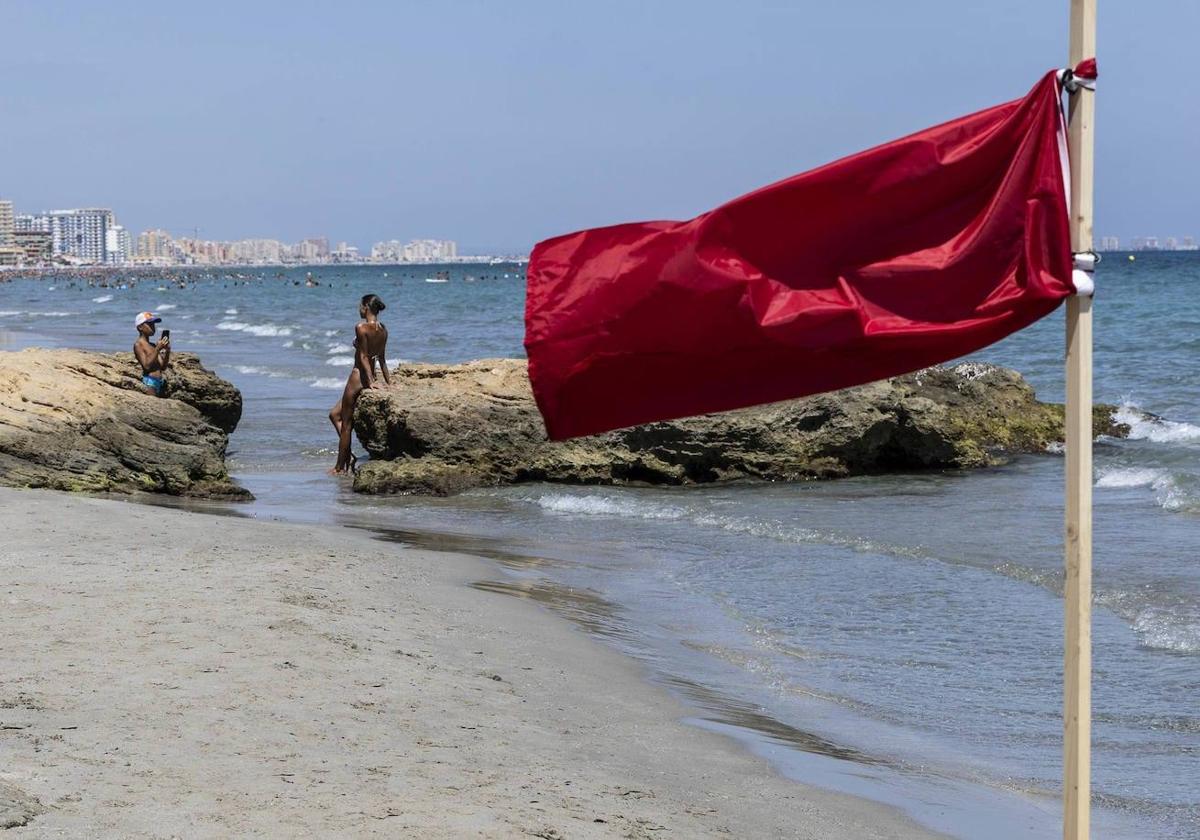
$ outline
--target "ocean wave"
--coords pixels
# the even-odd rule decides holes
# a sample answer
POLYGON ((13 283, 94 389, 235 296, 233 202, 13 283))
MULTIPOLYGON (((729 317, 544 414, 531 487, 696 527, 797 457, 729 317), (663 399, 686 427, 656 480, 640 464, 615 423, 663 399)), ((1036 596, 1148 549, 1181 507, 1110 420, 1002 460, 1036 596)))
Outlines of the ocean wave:
POLYGON ((22 315, 22 311, 14 310, 0 310, 0 317, 10 317, 22 315))
POLYGON ((171 304, 160 304, 156 306, 156 310, 161 311, 168 311, 177 308, 177 304, 171 304))
POLYGON ((284 342, 280 345, 285 348, 290 348, 294 346, 295 341, 290 339, 284 342))
POLYGON ((650 519, 663 519, 672 520, 685 518, 685 509, 672 506, 640 504, 618 498, 596 495, 576 495, 553 493, 528 499, 543 509, 556 513, 594 516, 605 515, 650 519))
POLYGON ((1130 429, 1128 438, 1134 440, 1146 440, 1156 443, 1174 443, 1200 441, 1200 427, 1186 422, 1173 421, 1155 417, 1146 413, 1134 403, 1125 400, 1114 414, 1114 419, 1118 422, 1128 425, 1130 429))
POLYGON ((329 355, 340 354, 344 354, 348 352, 353 352, 352 348, 343 343, 335 343, 328 345, 327 352, 329 355))
POLYGON ((1132 625, 1140 643, 1145 647, 1174 652, 1190 654, 1200 653, 1200 615, 1189 615, 1178 609, 1155 607, 1145 607, 1135 618, 1132 625))
POLYGON ((251 324, 235 321, 224 321, 217 324, 217 329, 243 332, 261 337, 290 336, 293 328, 269 324, 251 324))
POLYGON ((232 368, 239 373, 245 375, 257 375, 266 376, 272 378, 286 378, 286 374, 251 365, 237 365, 232 368))
POLYGON ((1131 488, 1153 486, 1170 477, 1165 471, 1161 469, 1142 467, 1114 467, 1100 470, 1095 486, 1099 488, 1131 488))
POLYGON ((102 295, 92 299, 92 302, 97 303, 103 303, 111 301, 113 299, 113 295, 102 295))
POLYGON ((51 311, 49 312, 39 312, 37 317, 69 317, 74 313, 67 311, 51 311))
POLYGON ((333 377, 323 377, 314 379, 310 383, 310 387, 321 389, 342 389, 345 384, 344 380, 333 377))
MULTIPOLYGON (((915 547, 889 544, 845 534, 786 525, 744 517, 716 515, 682 506, 648 501, 632 496, 617 494, 551 492, 518 496, 518 500, 533 504, 551 513, 568 516, 613 517, 685 522, 737 534, 794 543, 819 543, 865 553, 884 554, 915 559, 938 559, 915 547)), ((1194 605, 1149 603, 1144 592, 1128 593, 1121 590, 1095 594, 1095 604, 1106 608, 1126 621, 1142 646, 1184 654, 1200 654, 1200 610, 1194 605)), ((1040 587, 1062 597, 1062 572, 1056 569, 1044 570, 1013 562, 1004 562, 989 569, 1008 578, 1040 587)), ((1107 472, 1109 487, 1151 486, 1170 476, 1165 471, 1132 468, 1107 472)), ((1159 500, 1165 508, 1172 484, 1159 484, 1166 490, 1159 500)))
POLYGON ((1165 510, 1185 512, 1200 509, 1200 497, 1194 494, 1196 482, 1194 477, 1184 474, 1173 474, 1165 469, 1148 467, 1112 467, 1099 470, 1095 484, 1096 488, 1116 489, 1147 488, 1153 491, 1156 503, 1165 510))
POLYGON ((858 536, 736 516, 725 516, 702 512, 682 506, 650 502, 630 497, 590 493, 547 493, 534 496, 517 497, 523 501, 534 504, 552 513, 581 516, 612 516, 647 520, 682 521, 730 533, 789 543, 817 543, 863 552, 913 558, 928 558, 927 553, 915 547, 884 543, 858 536))
POLYGON ((1200 605, 1187 599, 1169 595, 1149 596, 1142 590, 1115 589, 1111 591, 1097 593, 1094 602, 1126 620, 1131 627, 1140 645, 1144 647, 1177 653, 1190 654, 1200 653, 1200 605))
POLYGON ((340 331, 335 329, 331 329, 323 331, 323 335, 326 337, 332 337, 338 334, 340 331))
POLYGON ((245 332, 258 336, 265 337, 287 336, 292 334, 292 328, 288 327, 282 327, 267 324, 269 325, 252 325, 246 328, 245 332))
POLYGON ((229 315, 238 315, 238 309, 234 308, 229 308, 224 310, 224 314, 229 315))
POLYGON ((355 360, 353 356, 337 356, 326 359, 326 364, 336 366, 350 366, 354 365, 355 360))

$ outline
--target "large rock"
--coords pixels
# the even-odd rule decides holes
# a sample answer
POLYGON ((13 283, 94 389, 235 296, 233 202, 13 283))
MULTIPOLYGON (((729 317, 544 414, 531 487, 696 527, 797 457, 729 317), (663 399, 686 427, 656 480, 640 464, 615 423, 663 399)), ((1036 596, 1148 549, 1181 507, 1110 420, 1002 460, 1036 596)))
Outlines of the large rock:
POLYGON ((80 351, 35 349, 0 353, 0 485, 117 493, 140 491, 195 497, 246 499, 251 495, 229 479, 224 460, 228 436, 241 418, 242 400, 237 388, 202 367, 195 356, 175 353, 165 399, 143 393, 138 366, 130 352, 110 355, 80 351))
MULTIPOLYGON (((356 407, 355 432, 372 457, 356 474, 354 490, 367 493, 452 493, 471 487, 537 481, 595 484, 683 484, 741 479, 793 480, 931 468, 970 468, 998 464, 1013 453, 1043 451, 1062 436, 1062 406, 1037 402, 1033 389, 1013 370, 975 363, 939 367, 838 392, 743 410, 647 425, 561 443, 548 442, 532 396, 523 360, 500 359, 457 365, 406 365, 395 371, 393 385, 365 391, 356 407)), ((1097 433, 1123 434, 1112 422, 1112 406, 1097 407, 1097 433)))

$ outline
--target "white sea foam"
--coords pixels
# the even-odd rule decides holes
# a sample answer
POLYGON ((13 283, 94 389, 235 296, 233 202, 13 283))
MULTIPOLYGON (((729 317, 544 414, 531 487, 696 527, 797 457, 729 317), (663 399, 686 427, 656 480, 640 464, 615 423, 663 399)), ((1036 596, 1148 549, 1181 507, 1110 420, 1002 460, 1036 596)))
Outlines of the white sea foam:
POLYGON ((1133 628, 1142 646, 1181 653, 1200 653, 1200 616, 1187 614, 1183 609, 1174 609, 1159 607, 1146 607, 1139 612, 1133 622, 1133 628))
POLYGON ((280 345, 285 348, 290 348, 294 346, 295 341, 290 339, 284 342, 280 345))
POLYGON ((266 376, 272 378, 285 378, 285 374, 255 366, 247 365, 238 365, 233 368, 238 372, 244 375, 257 375, 266 376))
POLYGON ((332 329, 330 330, 325 330, 322 334, 326 337, 332 337, 338 334, 340 330, 332 329))
POLYGON ((1095 486, 1099 488, 1124 488, 1151 487, 1169 477, 1164 470, 1144 467, 1126 467, 1100 470, 1095 486))
POLYGON ((321 389, 340 389, 344 387, 344 381, 340 379, 332 377, 322 377, 314 379, 310 384, 310 387, 321 389))
POLYGON ((331 355, 338 354, 344 354, 348 352, 352 352, 352 348, 343 343, 335 343, 328 345, 327 353, 331 355))
POLYGON ((37 317, 69 317, 74 313, 67 311, 51 311, 49 312, 39 312, 37 317))
POLYGON ((14 310, 0 310, 0 317, 10 317, 22 315, 22 311, 14 310))
POLYGON ((177 304, 171 304, 160 304, 156 306, 156 311, 168 311, 177 308, 177 304))
POLYGON ((243 332, 257 336, 264 337, 287 336, 291 335, 293 330, 289 327, 267 324, 251 324, 235 321, 224 321, 216 325, 218 329, 243 332))
POLYGON ((857 551, 873 552, 910 557, 927 557, 924 553, 911 547, 879 543, 865 538, 741 517, 715 515, 696 511, 680 506, 650 502, 630 496, 591 494, 550 493, 524 499, 552 512, 566 515, 611 516, 667 521, 685 521, 704 527, 722 530, 727 532, 790 543, 816 543, 838 546, 857 551))
POLYGON ((111 295, 102 295, 92 299, 92 302, 97 303, 103 303, 111 301, 114 297, 111 295))
POLYGON ((1098 488, 1148 488, 1154 492, 1156 503, 1165 510, 1172 511, 1191 510, 1200 503, 1180 485, 1178 477, 1163 469, 1144 467, 1125 467, 1101 470, 1094 485, 1098 488))
POLYGON ((247 327, 245 331, 254 335, 267 337, 284 336, 292 335, 292 329, 289 327, 282 327, 267 324, 269 325, 252 325, 247 327))
POLYGON ((1157 443, 1174 443, 1194 441, 1200 441, 1200 427, 1187 423, 1156 418, 1148 415, 1136 405, 1125 401, 1113 416, 1115 420, 1130 427, 1129 439, 1146 440, 1157 443))
MULTIPOLYGON (((909 547, 882 544, 858 537, 789 526, 744 517, 716 515, 674 505, 651 502, 634 495, 556 492, 523 497, 547 511, 565 516, 614 517, 686 522, 736 533, 788 542, 819 543, 840 546, 857 551, 916 557, 929 556, 909 547)), ((1194 607, 1186 605, 1146 605, 1140 593, 1098 593, 1095 601, 1128 620, 1140 644, 1145 647, 1187 654, 1200 653, 1200 615, 1194 607)), ((1164 471, 1141 468, 1114 469, 1100 477, 1110 476, 1103 487, 1152 486, 1170 478, 1164 471)), ((1044 572, 1007 565, 996 570, 1010 577, 1061 592, 1061 584, 1055 576, 1044 572)))
POLYGON ((229 315, 238 315, 238 309, 234 308, 229 308, 224 311, 224 314, 229 315))
POLYGON ((355 360, 353 356, 335 356, 327 359, 325 364, 333 366, 351 366, 354 364, 355 360))
POLYGON ((652 519, 679 519, 685 516, 684 510, 676 507, 653 504, 639 504, 616 498, 597 495, 576 495, 553 493, 540 496, 533 500, 537 505, 551 512, 578 515, 598 515, 619 516, 652 519))

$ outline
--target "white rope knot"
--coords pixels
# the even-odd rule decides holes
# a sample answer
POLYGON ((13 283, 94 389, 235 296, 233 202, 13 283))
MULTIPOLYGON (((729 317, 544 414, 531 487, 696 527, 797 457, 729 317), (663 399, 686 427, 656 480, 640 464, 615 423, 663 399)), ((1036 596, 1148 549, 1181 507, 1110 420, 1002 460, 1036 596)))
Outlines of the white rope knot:
POLYGON ((1094 279, 1095 266, 1100 262, 1100 255, 1093 251, 1073 253, 1073 262, 1072 281, 1077 296, 1090 297, 1094 295, 1095 286, 1094 279))

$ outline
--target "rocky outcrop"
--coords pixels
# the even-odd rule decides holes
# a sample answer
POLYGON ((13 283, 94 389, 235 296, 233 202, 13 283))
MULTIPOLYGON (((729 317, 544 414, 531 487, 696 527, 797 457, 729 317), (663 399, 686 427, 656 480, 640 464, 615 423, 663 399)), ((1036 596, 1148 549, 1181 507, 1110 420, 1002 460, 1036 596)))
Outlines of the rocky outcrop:
POLYGON ((140 371, 130 352, 110 355, 73 350, 33 350, 0 353, 0 485, 125 494, 140 491, 192 497, 245 499, 251 496, 229 479, 224 460, 228 437, 241 418, 242 397, 234 386, 202 367, 196 356, 175 353, 166 398, 151 396, 142 391, 140 371))
MULTIPOLYGON (((997 464, 1016 452, 1041 452, 1062 437, 1062 406, 1038 402, 1032 389, 1016 371, 975 363, 935 368, 834 393, 719 414, 651 424, 560 443, 548 442, 531 393, 524 361, 503 359, 456 365, 405 365, 393 375, 393 386, 365 391, 356 407, 355 432, 372 457, 356 474, 354 489, 366 493, 450 494, 472 487, 536 481, 590 484, 684 484, 742 479, 795 480, 934 468, 971 468, 997 464)), ((1112 406, 1097 407, 1097 432, 1120 435, 1123 431, 1112 423, 1112 406)))

